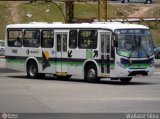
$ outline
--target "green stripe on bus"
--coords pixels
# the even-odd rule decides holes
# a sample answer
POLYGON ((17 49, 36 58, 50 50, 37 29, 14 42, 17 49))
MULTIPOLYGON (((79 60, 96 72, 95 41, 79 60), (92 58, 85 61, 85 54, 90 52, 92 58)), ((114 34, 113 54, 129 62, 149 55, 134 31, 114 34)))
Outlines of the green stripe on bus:
POLYGON ((134 64, 128 65, 124 65, 125 67, 134 68, 142 68, 140 67, 145 68, 146 68, 150 66, 152 64, 148 64, 142 63, 144 64, 134 64))
POLYGON ((7 62, 12 63, 25 63, 26 60, 24 59, 6 59, 7 62))

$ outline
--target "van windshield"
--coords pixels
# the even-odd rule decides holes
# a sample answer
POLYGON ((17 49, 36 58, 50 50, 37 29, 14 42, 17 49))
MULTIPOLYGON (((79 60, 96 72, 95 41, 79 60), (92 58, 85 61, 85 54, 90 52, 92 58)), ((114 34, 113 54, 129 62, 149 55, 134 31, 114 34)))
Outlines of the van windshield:
POLYGON ((151 34, 149 30, 145 29, 125 29, 121 30, 115 30, 115 34, 116 33, 118 37, 118 41, 117 54, 125 57, 132 58, 144 58, 152 56, 154 53, 154 48, 153 43, 151 38, 151 34))

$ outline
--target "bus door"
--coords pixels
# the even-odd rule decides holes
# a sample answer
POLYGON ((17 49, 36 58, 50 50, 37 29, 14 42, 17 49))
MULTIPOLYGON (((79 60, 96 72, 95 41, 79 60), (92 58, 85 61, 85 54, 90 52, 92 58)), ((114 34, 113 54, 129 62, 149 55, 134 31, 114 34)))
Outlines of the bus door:
POLYGON ((68 33, 64 32, 59 32, 57 33, 56 34, 56 75, 63 75, 67 74, 67 65, 66 61, 67 57, 67 39, 68 33))
POLYGON ((100 33, 101 45, 101 72, 102 74, 107 76, 108 75, 110 74, 110 47, 111 33, 109 32, 102 32, 100 33))

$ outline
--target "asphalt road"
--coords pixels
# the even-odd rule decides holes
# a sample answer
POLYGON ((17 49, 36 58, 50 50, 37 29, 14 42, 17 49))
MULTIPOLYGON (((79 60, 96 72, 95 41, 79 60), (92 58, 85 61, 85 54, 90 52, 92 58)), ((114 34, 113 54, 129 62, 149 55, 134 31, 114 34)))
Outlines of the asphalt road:
POLYGON ((132 113, 145 112, 143 113, 149 112, 156 113, 160 112, 160 79, 158 75, 150 77, 140 78, 141 79, 134 78, 132 82, 126 85, 122 84, 118 81, 111 81, 108 79, 103 79, 100 83, 94 84, 84 82, 77 78, 72 78, 70 81, 60 80, 49 76, 45 79, 27 79, 25 73, 15 71, 6 69, 2 59, 0 59, 0 112, 25 113, 59 113, 127 113, 131 112, 132 113))

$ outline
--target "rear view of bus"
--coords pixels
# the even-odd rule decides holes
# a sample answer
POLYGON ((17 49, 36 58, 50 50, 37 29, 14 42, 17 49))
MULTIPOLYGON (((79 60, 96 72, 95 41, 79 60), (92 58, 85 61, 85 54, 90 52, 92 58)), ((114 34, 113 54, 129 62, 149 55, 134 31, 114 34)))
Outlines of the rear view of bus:
POLYGON ((151 36, 149 29, 139 28, 134 28, 132 29, 119 29, 115 30, 116 38, 117 42, 116 53, 116 62, 115 60, 116 66, 116 71, 117 77, 122 77, 119 79, 123 82, 129 82, 132 78, 134 76, 146 76, 152 74, 153 74, 154 68, 154 48, 151 36), (129 76, 126 78, 122 76, 124 76, 129 76))

